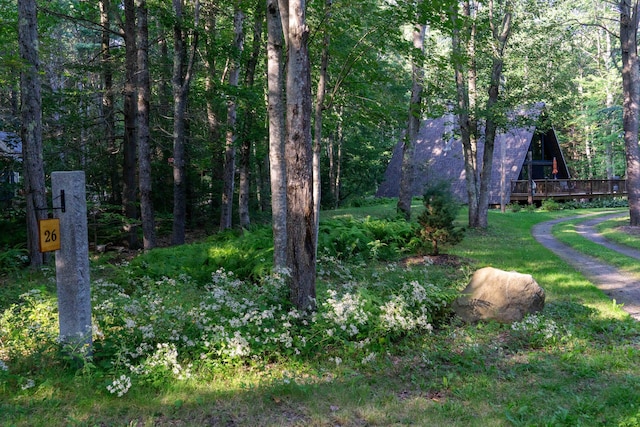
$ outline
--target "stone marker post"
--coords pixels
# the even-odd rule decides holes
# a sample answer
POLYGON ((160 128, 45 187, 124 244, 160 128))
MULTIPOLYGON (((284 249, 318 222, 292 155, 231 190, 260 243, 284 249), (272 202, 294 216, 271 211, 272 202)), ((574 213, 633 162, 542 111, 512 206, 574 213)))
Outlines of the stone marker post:
POLYGON ((92 345, 91 305, 88 245, 87 214, 85 184, 85 174, 81 171, 71 171, 67 172, 52 172, 51 178, 52 184, 52 192, 55 216, 60 219, 60 250, 56 251, 56 275, 60 334, 60 341, 75 345, 92 345), (60 206, 64 200, 64 209, 60 206))

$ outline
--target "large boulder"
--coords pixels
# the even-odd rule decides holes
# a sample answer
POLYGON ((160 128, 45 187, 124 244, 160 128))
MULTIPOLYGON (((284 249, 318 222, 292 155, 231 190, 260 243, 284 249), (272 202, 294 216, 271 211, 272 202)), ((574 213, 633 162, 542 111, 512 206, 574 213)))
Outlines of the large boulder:
POLYGON ((525 315, 543 310, 545 299, 545 293, 531 275, 505 271, 490 267, 485 267, 475 272, 466 288, 462 291, 462 295, 454 301, 453 308, 456 314, 466 322, 473 323, 482 320, 493 320, 504 323, 510 323, 522 320, 525 315))

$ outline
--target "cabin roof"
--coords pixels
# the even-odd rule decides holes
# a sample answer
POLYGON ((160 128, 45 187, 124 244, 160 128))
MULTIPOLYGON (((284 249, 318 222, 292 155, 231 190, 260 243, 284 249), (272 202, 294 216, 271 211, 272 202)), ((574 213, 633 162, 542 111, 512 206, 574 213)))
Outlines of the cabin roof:
POLYGON ((22 157, 22 142, 18 135, 12 132, 8 132, 0 131, 0 156, 7 157, 7 156, 17 158, 22 157))

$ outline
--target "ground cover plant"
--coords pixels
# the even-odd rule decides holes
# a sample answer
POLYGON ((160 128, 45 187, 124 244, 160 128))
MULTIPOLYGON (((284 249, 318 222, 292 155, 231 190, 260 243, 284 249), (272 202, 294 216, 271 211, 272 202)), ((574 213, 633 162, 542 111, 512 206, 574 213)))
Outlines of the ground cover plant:
MULTIPOLYGON (((450 250, 459 262, 440 265, 432 258, 410 257, 400 247, 390 256, 379 250, 349 259, 329 250, 320 252, 317 314, 297 313, 288 305, 282 279, 268 274, 240 274, 218 267, 203 281, 182 270, 174 275, 143 274, 163 271, 156 263, 171 264, 170 255, 117 264, 93 262, 94 354, 58 346, 53 274, 16 276, 22 294, 9 293, 0 310, 0 420, 3 425, 244 425, 280 426, 379 425, 637 425, 640 419, 639 327, 592 285, 532 240, 529 230, 534 223, 570 213, 521 211, 503 214, 491 212, 488 231, 469 231, 462 242, 450 250), (450 317, 447 306, 474 268, 488 265, 532 274, 548 293, 545 311, 513 325, 486 324, 464 325, 450 317)), ((332 220, 348 215, 343 228, 356 227, 361 240, 367 222, 405 229, 393 221, 393 204, 387 204, 374 219, 370 210, 332 213, 332 220)), ((394 243, 376 235, 381 244, 362 246, 390 248, 394 243)))

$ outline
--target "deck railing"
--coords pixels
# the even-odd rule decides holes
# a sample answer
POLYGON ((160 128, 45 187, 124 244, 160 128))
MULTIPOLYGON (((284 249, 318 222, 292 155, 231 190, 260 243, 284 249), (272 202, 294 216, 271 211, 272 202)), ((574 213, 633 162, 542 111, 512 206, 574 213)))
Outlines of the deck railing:
POLYGON ((528 200, 529 196, 534 200, 542 200, 550 198, 557 199, 579 199, 583 198, 587 199, 608 196, 627 196, 626 179, 589 179, 585 180, 573 179, 544 179, 531 181, 525 180, 511 181, 511 201, 528 200))

